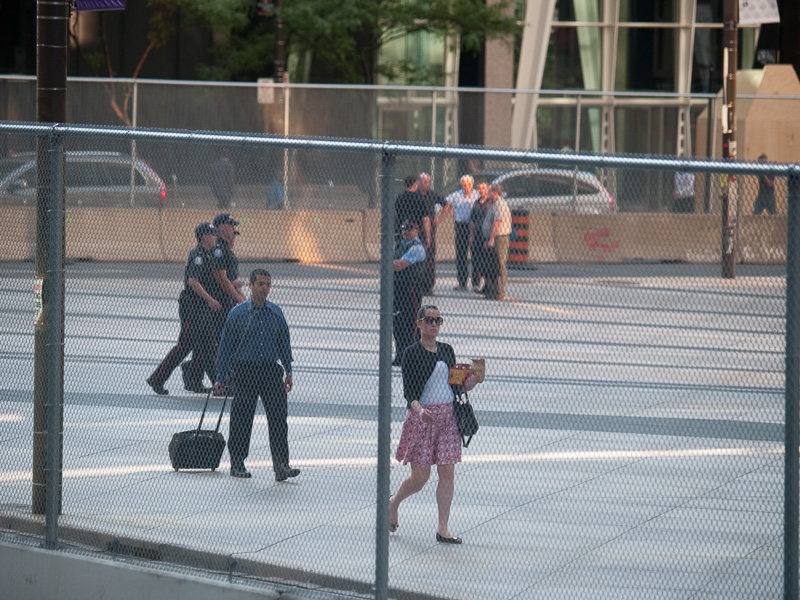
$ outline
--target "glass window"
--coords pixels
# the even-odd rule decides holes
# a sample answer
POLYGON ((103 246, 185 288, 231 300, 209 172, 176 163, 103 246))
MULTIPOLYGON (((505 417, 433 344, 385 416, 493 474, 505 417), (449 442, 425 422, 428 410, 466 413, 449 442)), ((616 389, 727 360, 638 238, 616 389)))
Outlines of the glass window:
POLYGON ((131 174, 130 165, 106 163, 105 164, 99 165, 104 173, 104 177, 107 182, 107 185, 116 186, 130 186, 131 174))
POLYGON ((653 23, 675 23, 680 21, 678 0, 657 0, 648 2, 639 0, 620 0, 619 13, 619 22, 626 22, 653 23))
POLYGON ((722 50, 722 40, 723 34, 722 29, 696 28, 695 33, 691 88, 692 92, 703 93, 716 93, 721 89, 723 76, 721 64, 722 50))
POLYGON ((510 177, 502 181, 504 196, 508 198, 522 198, 537 196, 537 189, 536 180, 534 176, 527 174, 510 177))
POLYGON ((96 187, 106 185, 104 178, 97 168, 96 164, 88 162, 79 162, 72 160, 68 160, 66 164, 66 183, 67 187, 96 187))
POLYGON ((600 28, 590 27, 575 28, 569 27, 554 27, 552 33, 546 59, 542 85, 542 89, 580 89, 599 90, 601 86, 601 47, 600 28))
POLYGON ((619 30, 615 86, 616 90, 676 92, 676 82, 677 30, 653 28, 641 29, 627 29, 623 28, 619 30))
POLYGON ((539 182, 539 195, 547 197, 564 196, 571 196, 573 193, 573 189, 572 180, 568 178, 554 175, 549 175, 541 178, 539 182))
POLYGON ((600 17, 603 13, 603 0, 556 0, 553 18, 553 22, 563 21, 574 22, 572 21, 595 22, 600 22, 600 17))
POLYGON ((723 20, 723 0, 697 0, 697 4, 695 21, 698 23, 721 23, 723 20))

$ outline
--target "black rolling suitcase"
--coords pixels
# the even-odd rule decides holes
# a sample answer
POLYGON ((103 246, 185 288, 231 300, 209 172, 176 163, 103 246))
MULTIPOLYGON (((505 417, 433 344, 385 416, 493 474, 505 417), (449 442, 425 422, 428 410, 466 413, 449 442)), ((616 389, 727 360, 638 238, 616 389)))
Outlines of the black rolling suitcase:
POLYGON ((226 393, 215 430, 202 430, 201 428, 211 395, 210 391, 206 399, 198 428, 174 434, 169 445, 169 454, 172 467, 177 471, 181 469, 209 469, 213 471, 217 469, 226 444, 225 437, 218 431, 228 398, 226 393))

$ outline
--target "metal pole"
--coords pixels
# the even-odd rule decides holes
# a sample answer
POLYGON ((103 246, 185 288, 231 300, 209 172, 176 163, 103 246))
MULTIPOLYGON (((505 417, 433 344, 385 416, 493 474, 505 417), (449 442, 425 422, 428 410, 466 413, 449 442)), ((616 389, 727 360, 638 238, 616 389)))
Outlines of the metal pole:
POLYGON ((388 508, 390 473, 391 415, 392 355, 393 291, 394 284, 392 267, 394 234, 394 210, 392 192, 394 177, 395 156, 384 149, 382 155, 381 178, 381 249, 379 363, 378 434, 378 464, 377 473, 376 548, 375 600, 386 600, 388 596, 388 565, 389 561, 388 508))
MULTIPOLYGON (((724 0, 723 15, 723 62, 724 76, 723 87, 725 100, 723 110, 723 159, 736 160, 737 155, 736 140, 736 115, 735 111, 736 91, 737 50, 738 6, 737 0, 724 0)), ((722 200, 722 274, 723 278, 735 278, 735 268, 738 222, 738 179, 732 174, 727 180, 722 200)))
MULTIPOLYGON (((50 135, 40 137, 37 143, 37 211, 34 291, 36 295, 36 311, 34 333, 33 428, 32 481, 32 513, 45 515, 46 547, 57 546, 57 525, 61 496, 61 464, 63 417, 64 253, 64 158, 63 149, 51 130, 50 135)), ((37 122, 57 123, 66 121, 67 36, 69 17, 69 0, 38 1, 37 8, 37 122)))
MULTIPOLYGON (((276 0, 275 5, 276 10, 275 15, 275 56, 274 60, 275 74, 275 83, 282 86, 283 104, 284 108, 283 115, 283 131, 284 137, 288 137, 289 129, 289 82, 285 59, 285 44, 283 24, 281 13, 283 4, 283 0, 276 0)), ((288 210, 288 165, 289 161, 288 152, 288 148, 284 148, 283 185, 283 208, 288 210)))
MULTIPOLYGON (((135 201, 135 164, 137 157, 137 152, 136 139, 131 139, 131 158, 130 181, 130 205, 133 209, 135 201)), ((133 81, 132 100, 132 128, 136 130, 138 119, 138 81, 133 81)))
POLYGON ((798 584, 798 503, 800 499, 800 486, 798 482, 798 449, 800 442, 800 412, 799 408, 800 396, 800 241, 795 234, 800 226, 800 167, 794 165, 788 180, 788 211, 787 226, 789 231, 787 250, 785 387, 785 449, 784 516, 784 600, 795 600, 799 597, 798 584))
MULTIPOLYGON (((714 98, 709 98, 707 112, 708 116, 707 120, 706 151, 706 156, 709 160, 713 158, 712 147, 712 121, 714 112, 713 109, 714 98)), ((711 180, 710 173, 706 172, 704 178, 704 213, 709 213, 711 205, 710 200, 711 196, 710 191, 711 180)))
MULTIPOLYGON (((437 93, 435 89, 432 94, 432 115, 431 126, 432 130, 431 135, 431 144, 435 146, 436 142, 437 116, 437 93)), ((435 158, 431 155, 430 166, 430 170, 431 184, 434 185, 435 169, 435 158)))

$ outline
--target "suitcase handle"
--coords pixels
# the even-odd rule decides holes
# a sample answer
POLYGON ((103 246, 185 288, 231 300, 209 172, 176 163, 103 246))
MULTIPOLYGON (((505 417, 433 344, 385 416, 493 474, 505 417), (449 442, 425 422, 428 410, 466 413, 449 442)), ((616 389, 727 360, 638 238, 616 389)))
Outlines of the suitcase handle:
MULTIPOLYGON (((206 412, 210 398, 214 390, 210 390, 207 395, 206 399, 198 426, 197 431, 198 435, 200 432, 206 412)), ((228 395, 228 391, 226 387, 226 392, 224 398, 222 408, 221 408, 216 427, 215 432, 218 432, 220 427, 221 421, 227 403, 228 395)))

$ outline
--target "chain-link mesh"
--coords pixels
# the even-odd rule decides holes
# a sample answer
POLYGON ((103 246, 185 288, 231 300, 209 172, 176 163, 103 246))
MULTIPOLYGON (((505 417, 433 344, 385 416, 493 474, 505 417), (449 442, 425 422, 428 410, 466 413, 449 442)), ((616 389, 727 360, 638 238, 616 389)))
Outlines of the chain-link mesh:
MULTIPOLYGON (((677 173, 653 159, 652 170, 580 167, 570 154, 558 165, 404 154, 393 163, 393 193, 383 204, 405 222, 408 197, 420 202, 421 242, 436 259, 417 271, 415 303, 436 305, 443 320, 437 340, 452 345, 457 362, 486 358, 486 380, 469 393, 481 428, 455 468, 455 491, 447 530, 464 544, 437 543, 448 485, 433 468, 426 486, 402 502, 387 546, 392 597, 493 598, 778 598, 782 590, 787 178, 764 175, 738 176, 736 278, 721 278, 721 206, 730 181, 692 161, 677 173), (466 214, 455 196, 469 172, 476 190, 500 184, 510 220, 458 233, 466 214), (509 247, 508 270, 496 258, 505 237, 509 247), (419 174, 430 175, 431 188, 421 197, 419 174)), ((120 135, 63 137, 66 193, 63 455, 58 536, 68 549, 86 548, 230 576, 370 595, 382 550, 375 529, 377 492, 381 185, 381 152, 310 149, 201 141, 140 139, 134 143, 120 135), (221 353, 239 366, 238 394, 267 396, 267 409, 258 401, 250 437, 247 411, 234 427, 230 400, 207 392, 220 377, 221 353), (168 448, 175 433, 196 430, 207 399, 204 431, 218 428, 228 445, 177 460, 168 448), (292 364, 287 418, 280 411, 286 374, 278 366, 247 372, 250 360, 287 365, 279 315, 288 324, 292 364), (270 275, 270 317, 232 308, 260 303, 262 272, 270 275), (231 461, 231 439, 250 443, 231 461), (196 470, 173 463, 194 456, 196 470), (261 340, 276 349, 260 354, 261 340)), ((36 497, 35 320, 47 317, 34 302, 37 217, 37 180, 36 138, 17 132, 4 140, 16 153, 2 162, 0 206, 6 225, 2 271, 2 498, 0 513, 8 530, 43 533, 36 497)), ((406 416, 402 368, 393 367, 390 489, 394 494, 413 470, 395 458, 406 416)), ((191 434, 179 443, 199 446, 191 434)))

